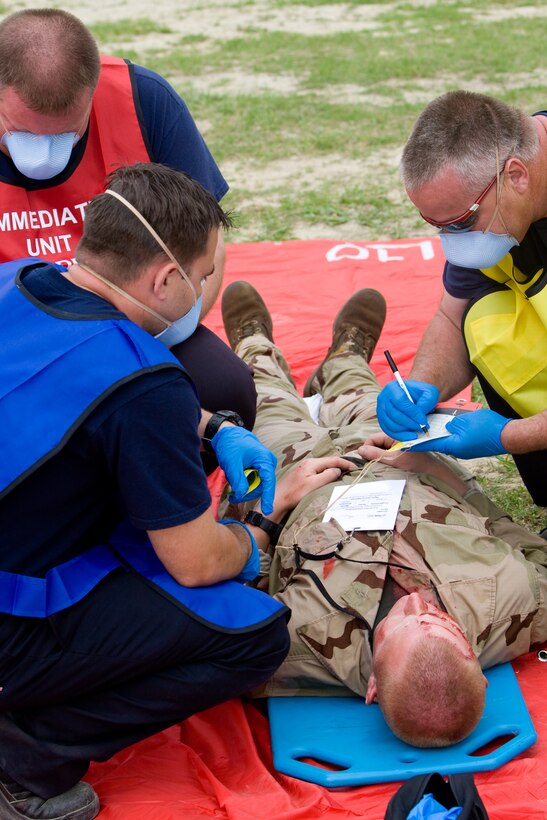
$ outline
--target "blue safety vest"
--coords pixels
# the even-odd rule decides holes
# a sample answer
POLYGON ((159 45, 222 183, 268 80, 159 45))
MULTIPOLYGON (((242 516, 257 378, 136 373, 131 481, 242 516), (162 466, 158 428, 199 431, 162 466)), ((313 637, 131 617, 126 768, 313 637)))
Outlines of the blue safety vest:
MULTIPOLYGON (((112 392, 131 379, 162 368, 184 369, 165 346, 129 320, 68 314, 36 303, 24 286, 24 267, 49 264, 33 259, 0 264, 0 426, 0 497, 5 496, 27 476, 61 449, 91 411, 112 392)), ((137 530, 127 522, 120 525, 105 544, 98 545, 64 564, 50 569, 44 579, 0 571, 0 612, 19 616, 43 618, 67 608, 81 599, 112 570, 121 567, 134 570, 178 605, 201 621, 224 631, 239 631, 256 627, 284 614, 288 610, 269 596, 235 581, 225 581, 208 587, 186 588, 175 582, 158 559, 145 532, 137 530)))

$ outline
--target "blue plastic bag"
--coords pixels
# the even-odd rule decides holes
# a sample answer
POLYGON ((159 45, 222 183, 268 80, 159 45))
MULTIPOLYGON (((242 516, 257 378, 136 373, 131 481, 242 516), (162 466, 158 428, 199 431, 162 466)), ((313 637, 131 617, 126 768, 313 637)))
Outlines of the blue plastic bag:
POLYGON ((456 820, 462 812, 462 807, 457 806, 450 809, 447 809, 442 805, 430 794, 425 794, 418 804, 414 807, 408 815, 406 820, 456 820))

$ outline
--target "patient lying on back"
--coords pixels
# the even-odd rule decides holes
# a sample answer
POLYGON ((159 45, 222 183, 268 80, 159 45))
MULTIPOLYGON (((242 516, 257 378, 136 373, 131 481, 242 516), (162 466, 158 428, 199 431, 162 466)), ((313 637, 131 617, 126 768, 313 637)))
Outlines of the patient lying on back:
POLYGON ((544 540, 517 525, 483 493, 471 474, 453 459, 424 452, 387 453, 394 441, 379 430, 375 412, 379 385, 368 364, 382 325, 385 308, 381 294, 368 288, 357 292, 340 310, 334 322, 332 345, 304 389, 322 394, 319 423, 315 423, 291 379, 289 366, 273 340, 273 322, 264 302, 250 283, 234 283, 225 290, 222 305, 227 336, 236 353, 252 368, 258 397, 255 433, 277 456, 275 509, 264 523, 259 501, 224 509, 223 514, 244 519, 249 509, 256 513, 247 524, 265 558, 272 560, 257 583, 293 611, 288 627, 291 643, 287 658, 254 696, 357 695, 378 704, 395 735, 415 746, 446 746, 462 740, 474 730, 483 713, 487 683, 482 670, 528 652, 532 644, 547 640, 547 553, 544 540), (391 530, 346 531, 329 511, 333 488, 397 479, 406 481, 394 525, 391 530))

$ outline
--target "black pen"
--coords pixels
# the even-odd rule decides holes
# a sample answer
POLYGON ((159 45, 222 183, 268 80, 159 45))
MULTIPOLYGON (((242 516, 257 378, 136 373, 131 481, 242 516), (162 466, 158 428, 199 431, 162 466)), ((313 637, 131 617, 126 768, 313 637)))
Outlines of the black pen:
MULTIPOLYGON (((384 354, 399 386, 400 386, 411 403, 415 405, 415 402, 412 397, 400 373, 396 364, 389 351, 385 350, 384 354)), ((428 428, 424 425, 420 424, 420 428, 424 434, 428 435, 428 428)))

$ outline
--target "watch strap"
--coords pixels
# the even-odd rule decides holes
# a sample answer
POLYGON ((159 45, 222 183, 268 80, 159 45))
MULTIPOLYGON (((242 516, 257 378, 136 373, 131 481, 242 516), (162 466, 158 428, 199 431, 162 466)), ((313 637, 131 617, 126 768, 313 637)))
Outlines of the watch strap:
POLYGON ((214 452, 211 442, 212 439, 224 422, 229 422, 240 427, 245 427, 244 423, 240 416, 235 411, 227 410, 222 410, 214 413, 209 420, 205 428, 202 438, 204 449, 210 452, 214 452))
POLYGON ((269 535, 271 545, 276 546, 283 529, 283 524, 277 524, 256 511, 252 510, 245 515, 245 523, 248 523, 261 529, 269 535))

